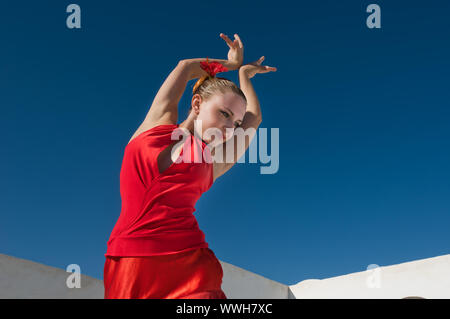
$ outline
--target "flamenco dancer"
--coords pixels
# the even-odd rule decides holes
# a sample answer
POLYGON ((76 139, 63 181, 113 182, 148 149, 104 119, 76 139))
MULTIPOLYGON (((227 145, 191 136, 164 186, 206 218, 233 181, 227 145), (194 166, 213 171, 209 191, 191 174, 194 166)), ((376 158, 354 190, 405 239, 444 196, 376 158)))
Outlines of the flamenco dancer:
POLYGON ((195 205, 200 196, 209 189, 217 178, 227 172, 246 151, 254 135, 245 138, 245 148, 236 148, 231 157, 234 161, 198 160, 199 152, 213 157, 219 151, 226 160, 226 146, 235 136, 237 126, 245 130, 252 128, 256 131, 262 120, 260 105, 250 79, 256 74, 276 71, 276 67, 261 66, 264 56, 254 62, 243 65, 243 43, 236 33, 233 41, 223 33, 219 35, 229 47, 228 60, 202 58, 181 60, 165 80, 155 97, 146 117, 133 135, 125 148, 120 175, 121 212, 108 241, 104 271, 104 299, 227 299, 221 288, 223 272, 220 262, 208 245, 194 215, 195 205), (191 107, 187 118, 178 125, 178 104, 189 80, 197 79, 192 91, 191 107), (216 73, 238 70, 240 87, 226 78, 216 77, 216 73), (203 133, 210 129, 220 133, 220 137, 203 133))

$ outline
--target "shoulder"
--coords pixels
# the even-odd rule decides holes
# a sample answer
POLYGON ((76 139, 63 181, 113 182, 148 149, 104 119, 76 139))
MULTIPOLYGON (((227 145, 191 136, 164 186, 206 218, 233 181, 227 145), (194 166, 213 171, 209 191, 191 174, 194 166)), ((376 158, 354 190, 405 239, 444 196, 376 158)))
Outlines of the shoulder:
POLYGON ((172 121, 166 121, 168 120, 164 121, 144 121, 138 128, 132 136, 129 141, 128 144, 134 139, 138 136, 144 132, 154 129, 158 127, 164 127, 162 126, 170 127, 178 125, 172 121))

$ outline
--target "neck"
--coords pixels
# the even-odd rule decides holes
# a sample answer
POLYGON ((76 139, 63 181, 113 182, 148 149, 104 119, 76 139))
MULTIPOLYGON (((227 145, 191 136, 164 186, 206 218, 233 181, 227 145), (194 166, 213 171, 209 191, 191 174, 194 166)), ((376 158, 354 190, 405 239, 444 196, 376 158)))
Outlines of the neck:
MULTIPOLYGON (((187 129, 190 133, 192 135, 194 135, 194 124, 195 118, 194 118, 191 116, 189 116, 186 120, 179 124, 179 127, 187 129)), ((199 137, 203 142, 207 144, 207 142, 202 139, 200 135, 201 135, 202 132, 201 131, 197 132, 197 133, 199 137)), ((198 127, 197 129, 199 129, 198 127)))
POLYGON ((187 119, 179 124, 179 127, 187 129, 193 136, 194 134, 194 119, 193 119, 189 116, 187 119))

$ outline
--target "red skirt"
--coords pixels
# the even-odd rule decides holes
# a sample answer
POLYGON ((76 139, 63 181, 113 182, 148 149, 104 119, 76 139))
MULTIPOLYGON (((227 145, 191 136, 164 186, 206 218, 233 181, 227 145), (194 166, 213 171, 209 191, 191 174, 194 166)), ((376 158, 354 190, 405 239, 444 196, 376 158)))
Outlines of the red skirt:
POLYGON ((199 248, 184 252, 164 255, 137 257, 120 257, 106 256, 104 268, 104 299, 228 299, 221 288, 223 274, 223 270, 219 261, 212 250, 208 248, 199 248))

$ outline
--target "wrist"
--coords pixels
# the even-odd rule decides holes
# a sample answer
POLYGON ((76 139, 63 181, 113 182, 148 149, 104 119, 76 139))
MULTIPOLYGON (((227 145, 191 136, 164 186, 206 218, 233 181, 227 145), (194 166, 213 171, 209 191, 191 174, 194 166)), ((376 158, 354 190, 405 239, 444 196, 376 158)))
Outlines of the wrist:
POLYGON ((200 64, 198 60, 194 59, 186 59, 181 61, 187 70, 189 74, 189 80, 196 79, 208 74, 207 72, 200 67, 200 64))
POLYGON ((240 67, 242 65, 237 62, 232 62, 226 61, 228 62, 224 62, 223 65, 224 66, 226 67, 228 71, 238 70, 240 67))
POLYGON ((242 66, 240 67, 239 68, 239 75, 243 75, 244 76, 249 77, 248 68, 244 67, 246 66, 242 66))

